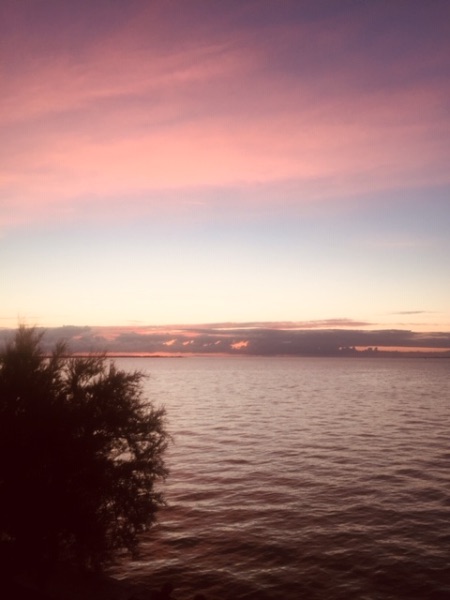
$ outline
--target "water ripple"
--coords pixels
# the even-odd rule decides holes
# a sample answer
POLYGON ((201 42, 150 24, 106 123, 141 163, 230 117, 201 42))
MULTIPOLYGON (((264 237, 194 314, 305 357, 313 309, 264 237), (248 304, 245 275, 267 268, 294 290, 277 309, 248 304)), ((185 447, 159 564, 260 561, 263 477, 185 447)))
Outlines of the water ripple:
POLYGON ((449 536, 450 508, 450 454, 447 449, 450 430, 450 382, 447 361, 312 359, 199 359, 176 361, 138 359, 130 367, 151 370, 148 393, 166 405, 174 441, 169 454, 171 472, 166 491, 169 507, 162 512, 159 523, 144 539, 140 561, 125 561, 116 568, 116 576, 140 582, 143 587, 169 578, 175 582, 178 600, 192 598, 194 591, 202 591, 208 598, 341 600, 441 600, 450 597, 449 536))

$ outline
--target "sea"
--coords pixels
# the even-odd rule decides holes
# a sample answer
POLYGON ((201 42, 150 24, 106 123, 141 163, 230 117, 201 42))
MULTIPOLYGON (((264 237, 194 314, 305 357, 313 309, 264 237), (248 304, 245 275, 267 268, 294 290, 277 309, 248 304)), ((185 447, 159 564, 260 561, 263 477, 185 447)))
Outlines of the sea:
POLYGON ((167 409, 167 426, 173 439, 165 457, 171 473, 163 487, 168 505, 159 512, 158 522, 142 539, 140 557, 123 559, 111 570, 114 578, 134 583, 137 594, 168 581, 174 586, 173 598, 186 600, 201 592, 207 599, 291 600, 447 600, 450 596, 450 361, 446 359, 394 358, 189 357, 185 358, 118 358, 119 367, 146 373, 145 390, 150 401, 167 409))

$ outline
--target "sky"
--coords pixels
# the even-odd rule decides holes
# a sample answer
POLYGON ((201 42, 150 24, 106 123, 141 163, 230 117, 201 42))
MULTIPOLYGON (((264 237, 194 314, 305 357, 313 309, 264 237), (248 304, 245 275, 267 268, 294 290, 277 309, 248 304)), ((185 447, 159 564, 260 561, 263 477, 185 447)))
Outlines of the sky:
POLYGON ((421 333, 450 331, 450 2, 444 0, 97 0, 1 0, 0 11, 0 328, 15 328, 19 322, 44 327, 123 327, 127 332, 150 326, 254 323, 275 329, 405 330, 421 333))

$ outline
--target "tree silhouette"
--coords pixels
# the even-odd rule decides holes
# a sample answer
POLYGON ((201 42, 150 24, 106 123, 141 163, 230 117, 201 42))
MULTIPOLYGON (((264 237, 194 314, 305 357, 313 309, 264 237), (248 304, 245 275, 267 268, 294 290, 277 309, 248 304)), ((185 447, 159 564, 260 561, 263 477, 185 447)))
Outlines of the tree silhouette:
POLYGON ((32 328, 20 327, 13 340, 0 354, 0 540, 11 555, 15 554, 22 563, 41 557, 49 565, 65 560, 88 568, 103 566, 121 549, 136 550, 139 534, 154 522, 156 512, 163 502, 163 498, 154 485, 167 475, 163 457, 168 442, 164 409, 156 408, 143 397, 141 372, 129 373, 119 369, 104 356, 67 358, 64 344, 57 344, 50 357, 45 356, 41 344, 42 335, 32 328))

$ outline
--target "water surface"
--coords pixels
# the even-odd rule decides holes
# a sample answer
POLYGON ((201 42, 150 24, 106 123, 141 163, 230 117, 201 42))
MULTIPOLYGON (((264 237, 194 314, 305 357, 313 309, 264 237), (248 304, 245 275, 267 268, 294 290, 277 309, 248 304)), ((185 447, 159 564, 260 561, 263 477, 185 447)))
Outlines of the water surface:
POLYGON ((438 359, 216 358, 118 359, 121 368, 145 370, 150 376, 145 385, 151 400, 167 408, 169 428, 174 440, 167 457, 171 473, 165 489, 169 506, 160 513, 159 524, 143 538, 141 560, 122 563, 114 573, 121 578, 132 578, 141 585, 171 579, 176 585, 177 599, 192 598, 194 591, 201 591, 209 598, 351 600, 443 599, 450 597, 450 447, 450 362, 438 359))

